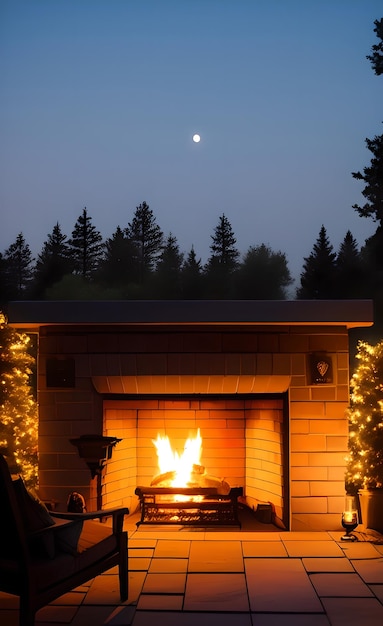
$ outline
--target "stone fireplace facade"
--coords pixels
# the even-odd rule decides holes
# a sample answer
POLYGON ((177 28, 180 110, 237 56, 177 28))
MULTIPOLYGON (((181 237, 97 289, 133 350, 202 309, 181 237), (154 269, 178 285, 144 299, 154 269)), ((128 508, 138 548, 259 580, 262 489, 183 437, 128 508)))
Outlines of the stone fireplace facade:
POLYGON ((8 315, 10 326, 39 334, 38 380, 40 491, 44 498, 55 501, 59 509, 65 509, 68 493, 76 489, 85 496, 89 509, 96 508, 96 482, 71 440, 85 434, 97 434, 120 438, 102 472, 102 507, 126 505, 133 512, 139 504, 134 492, 138 484, 149 484, 156 472, 156 454, 152 441, 159 434, 168 434, 177 450, 198 427, 203 439, 202 461, 208 472, 243 488, 247 504, 254 507, 258 501, 271 503, 277 517, 286 529, 301 530, 338 529, 344 500, 344 475, 349 425, 345 413, 349 400, 349 329, 372 324, 372 307, 369 301, 282 302, 16 302, 10 304, 8 315))

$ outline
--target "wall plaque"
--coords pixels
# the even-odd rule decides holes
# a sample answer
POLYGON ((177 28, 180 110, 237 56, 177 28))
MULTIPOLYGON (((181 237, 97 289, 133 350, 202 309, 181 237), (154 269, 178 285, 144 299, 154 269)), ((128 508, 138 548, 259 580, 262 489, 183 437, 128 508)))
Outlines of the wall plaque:
POLYGON ((310 384, 326 384, 333 383, 333 378, 332 357, 326 354, 320 353, 310 354, 310 384))

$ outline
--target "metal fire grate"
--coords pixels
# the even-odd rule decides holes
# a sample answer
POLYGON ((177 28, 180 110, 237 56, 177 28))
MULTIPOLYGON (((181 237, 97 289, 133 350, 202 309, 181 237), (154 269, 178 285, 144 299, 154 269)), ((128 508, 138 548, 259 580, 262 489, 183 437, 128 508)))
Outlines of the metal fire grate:
POLYGON ((230 493, 226 495, 219 494, 216 488, 172 488, 150 487, 137 487, 135 493, 139 496, 141 508, 141 520, 137 523, 137 527, 141 524, 205 525, 240 525, 238 517, 238 497, 244 493, 242 487, 231 488, 230 493), (181 497, 183 501, 176 501, 177 497, 181 497))

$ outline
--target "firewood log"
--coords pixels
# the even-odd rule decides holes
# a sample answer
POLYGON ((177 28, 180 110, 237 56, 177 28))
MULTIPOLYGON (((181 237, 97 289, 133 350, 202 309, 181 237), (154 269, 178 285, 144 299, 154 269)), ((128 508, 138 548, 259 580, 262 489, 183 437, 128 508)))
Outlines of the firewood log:
POLYGON ((226 495, 230 493, 230 486, 225 480, 206 474, 200 478, 199 485, 202 487, 213 487, 217 489, 217 493, 221 495, 226 495))
MULTIPOLYGON (((158 486, 162 483, 172 482, 175 478, 176 476, 176 472, 174 471, 170 471, 160 474, 153 478, 151 482, 150 486, 158 486)), ((164 486, 168 486, 166 485, 161 485, 164 486)))

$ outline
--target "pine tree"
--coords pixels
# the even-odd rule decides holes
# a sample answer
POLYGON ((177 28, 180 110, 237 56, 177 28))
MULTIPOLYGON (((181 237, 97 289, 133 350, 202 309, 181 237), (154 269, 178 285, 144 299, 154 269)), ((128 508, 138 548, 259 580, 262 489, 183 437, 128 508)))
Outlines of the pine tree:
POLYGON ((354 492, 360 488, 383 487, 383 349, 383 340, 374 346, 364 341, 359 341, 356 358, 360 361, 351 381, 351 401, 348 413, 349 423, 349 455, 347 464, 346 481, 347 491, 354 492))
POLYGON ((274 252, 264 244, 255 247, 251 246, 248 250, 235 276, 236 292, 236 297, 240 299, 286 299, 286 288, 293 282, 289 271, 285 254, 281 252, 274 252))
POLYGON ((73 264, 70 255, 70 251, 66 235, 62 233, 59 223, 56 223, 44 244, 42 250, 37 258, 34 274, 34 294, 38 297, 42 297, 46 289, 61 281, 64 275, 70 274, 73 268, 73 264))
POLYGON ((93 277, 98 267, 103 251, 102 236, 92 223, 92 219, 88 214, 85 206, 75 225, 69 244, 74 264, 74 271, 85 279, 89 279, 93 277))
POLYGON ((363 252, 364 256, 369 264, 371 273, 371 281, 373 285, 373 290, 380 301, 383 282, 383 135, 375 137, 373 140, 366 139, 367 146, 373 155, 370 166, 364 168, 363 173, 359 172, 355 172, 352 174, 354 178, 365 182, 365 186, 361 194, 368 200, 362 207, 354 203, 353 207, 363 217, 370 217, 373 221, 379 223, 376 232, 366 240, 363 252))
POLYGON ((371 217, 383 229, 383 135, 375 136, 373 140, 366 138, 365 141, 368 149, 372 154, 370 165, 365 167, 362 174, 360 171, 351 173, 353 177, 358 180, 363 180, 365 184, 362 194, 368 201, 362 206, 354 203, 353 207, 361 217, 371 217))
POLYGON ((358 249, 357 243, 351 232, 348 230, 339 248, 336 260, 336 280, 335 289, 336 297, 342 299, 351 298, 360 298, 368 295, 367 276, 361 254, 358 249))
MULTIPOLYGON (((370 218, 378 224, 376 232, 366 241, 362 252, 370 271, 370 283, 376 311, 376 319, 380 321, 383 317, 383 189, 383 134, 364 141, 372 155, 370 165, 364 168, 363 171, 353 172, 352 176, 357 180, 364 181, 365 185, 362 194, 367 201, 363 206, 354 203, 353 207, 361 217, 370 218)), ((381 42, 372 46, 372 53, 366 57, 371 63, 374 73, 378 76, 383 75, 383 18, 374 22, 375 26, 374 31, 381 42)))
MULTIPOLYGON (((368 201, 362 206, 356 204, 352 207, 363 217, 371 217, 373 221, 378 222, 380 229, 383 229, 383 135, 375 136, 373 140, 366 138, 365 141, 368 149, 372 154, 370 166, 364 168, 362 174, 360 171, 351 173, 353 177, 358 180, 363 180, 365 184, 362 194, 368 201)), ((372 45, 372 55, 366 56, 371 62, 372 67, 376 75, 383 75, 383 18, 374 22, 375 26, 374 32, 381 41, 376 45, 372 45)))
POLYGON ((153 212, 147 203, 145 201, 136 208, 132 222, 128 224, 126 231, 127 236, 133 241, 137 249, 139 272, 139 280, 142 284, 151 272, 155 271, 157 261, 161 253, 163 244, 163 234, 155 219, 153 212))
POLYGON ((212 253, 207 265, 216 263, 222 266, 224 266, 229 273, 235 270, 238 264, 239 253, 236 247, 236 239, 233 232, 231 224, 224 214, 219 219, 218 225, 214 228, 214 235, 211 236, 212 242, 210 249, 212 253))
POLYGON ((175 299, 180 297, 181 293, 181 269, 184 255, 180 252, 176 237, 170 233, 166 239, 163 249, 158 261, 155 276, 155 280, 156 292, 161 299, 175 299))
POLYGON ((310 256, 304 259, 304 264, 300 279, 301 285, 297 290, 297 299, 331 299, 336 297, 334 286, 334 278, 336 267, 336 254, 334 253, 333 248, 329 241, 325 227, 322 225, 317 239, 310 256))
POLYGON ((32 273, 33 269, 32 266, 33 260, 31 251, 29 246, 26 242, 22 233, 19 233, 14 243, 9 246, 4 255, 4 261, 5 279, 8 292, 12 298, 16 297, 21 299, 26 296, 31 283, 32 273))
POLYGON ((138 273, 137 262, 137 251, 134 243, 118 225, 111 237, 106 240, 104 256, 100 263, 98 278, 105 284, 114 287, 123 287, 137 280, 138 273))
POLYGON ((182 293, 183 299, 199 299, 203 292, 203 270, 201 260, 197 258, 193 245, 186 258, 183 264, 181 272, 182 288, 182 293))
POLYGON ((383 74, 383 17, 379 20, 375 20, 374 23, 375 26, 374 31, 380 40, 379 44, 374 44, 372 47, 371 55, 367 55, 367 59, 371 61, 371 65, 376 75, 380 75, 383 74))
POLYGON ((208 292, 208 297, 217 298, 225 298, 231 296, 232 284, 231 278, 238 265, 239 252, 236 246, 236 239, 233 232, 231 224, 224 214, 219 219, 218 224, 214 230, 214 235, 211 236, 212 242, 210 246, 211 254, 205 267, 206 281, 208 292))
POLYGON ((31 486, 36 485, 38 474, 38 416, 37 405, 30 386, 30 379, 35 361, 34 357, 29 353, 30 337, 25 334, 20 334, 8 326, 5 316, 0 311, 0 445, 1 451, 7 458, 9 464, 13 471, 21 473, 26 483, 31 486))

